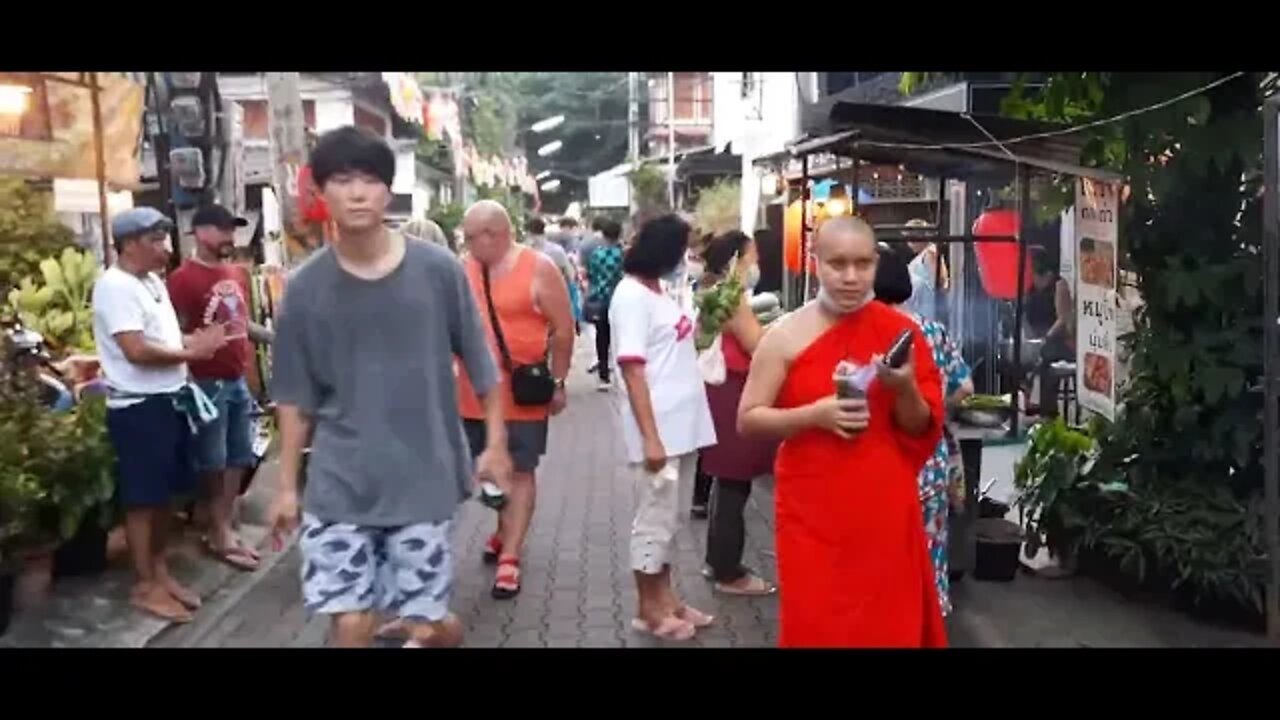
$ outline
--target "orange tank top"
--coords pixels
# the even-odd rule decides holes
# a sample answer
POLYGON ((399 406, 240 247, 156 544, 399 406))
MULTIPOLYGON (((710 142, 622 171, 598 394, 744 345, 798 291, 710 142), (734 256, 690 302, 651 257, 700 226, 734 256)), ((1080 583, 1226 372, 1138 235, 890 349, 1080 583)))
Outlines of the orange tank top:
MULTIPOLYGON (((530 364, 545 360, 548 350, 550 326, 547 319, 536 306, 534 299, 534 276, 538 257, 536 251, 518 246, 512 268, 504 273, 491 275, 491 292, 505 341, 515 365, 530 364)), ((498 365, 504 402, 505 418, 509 421, 538 421, 548 418, 548 407, 526 407, 516 405, 510 389, 510 371, 505 366, 496 341, 484 289, 483 268, 477 260, 467 259, 465 269, 474 299, 495 361, 498 365)), ((461 416, 468 419, 483 419, 484 412, 462 364, 454 360, 459 383, 459 406, 461 416)))

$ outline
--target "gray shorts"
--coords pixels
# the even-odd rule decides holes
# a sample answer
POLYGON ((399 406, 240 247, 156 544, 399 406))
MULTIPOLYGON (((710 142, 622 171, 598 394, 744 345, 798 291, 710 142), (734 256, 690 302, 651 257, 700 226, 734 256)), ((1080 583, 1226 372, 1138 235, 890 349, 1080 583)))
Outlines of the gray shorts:
POLYGON ((431 622, 443 621, 448 612, 454 568, 451 538, 453 520, 389 528, 360 527, 352 524, 324 522, 304 512, 299 544, 303 559, 302 572, 303 599, 308 611, 323 614, 335 614, 376 610, 395 614, 401 618, 431 622))
MULTIPOLYGON (((548 421, 511 421, 506 424, 508 440, 508 449, 516 472, 527 473, 535 472, 546 449, 548 433, 548 421)), ((486 443, 485 422, 477 420, 464 419, 464 427, 473 458, 478 457, 484 450, 486 443)))

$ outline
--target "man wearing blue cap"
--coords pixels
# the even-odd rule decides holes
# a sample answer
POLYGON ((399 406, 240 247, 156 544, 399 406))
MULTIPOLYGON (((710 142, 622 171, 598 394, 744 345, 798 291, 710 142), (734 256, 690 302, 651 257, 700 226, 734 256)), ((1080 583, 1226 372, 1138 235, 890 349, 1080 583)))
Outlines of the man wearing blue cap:
POLYGON ((165 267, 169 254, 171 221, 156 209, 143 207, 126 210, 113 218, 111 228, 118 261, 95 282, 92 300, 94 337, 108 389, 107 429, 118 458, 118 497, 126 509, 126 536, 138 581, 130 595, 133 606, 171 622, 189 622, 200 605, 200 596, 179 584, 168 571, 165 553, 174 497, 194 490, 195 476, 190 465, 191 430, 174 397, 187 385, 187 362, 209 358, 225 343, 226 330, 222 325, 211 326, 184 338, 164 283, 155 272, 165 267))

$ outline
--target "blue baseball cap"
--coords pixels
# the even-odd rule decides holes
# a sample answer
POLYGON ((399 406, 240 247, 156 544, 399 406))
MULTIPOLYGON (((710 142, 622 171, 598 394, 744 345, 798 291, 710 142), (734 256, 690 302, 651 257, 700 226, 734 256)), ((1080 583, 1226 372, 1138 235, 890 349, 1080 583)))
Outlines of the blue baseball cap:
POLYGON ((136 207, 122 212, 113 217, 111 224, 111 234, 117 240, 128 237, 140 235, 157 229, 170 230, 174 226, 171 220, 158 210, 150 207, 136 207))

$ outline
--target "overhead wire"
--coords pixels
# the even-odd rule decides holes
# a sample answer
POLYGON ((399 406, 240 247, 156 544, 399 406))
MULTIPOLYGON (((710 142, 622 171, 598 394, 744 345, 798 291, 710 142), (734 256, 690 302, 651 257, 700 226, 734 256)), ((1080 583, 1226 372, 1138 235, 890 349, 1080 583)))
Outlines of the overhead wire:
POLYGON ((941 150, 1001 147, 1031 140, 1068 135, 1086 130, 1111 124, 1133 117, 1165 108, 1187 99, 1197 96, 1226 83, 1239 78, 1246 73, 1240 71, 1151 105, 1117 114, 1113 116, 1065 128, 1029 134, 1006 139, 981 142, 935 144, 899 143, 859 140, 858 145, 874 147, 919 150, 941 150))

